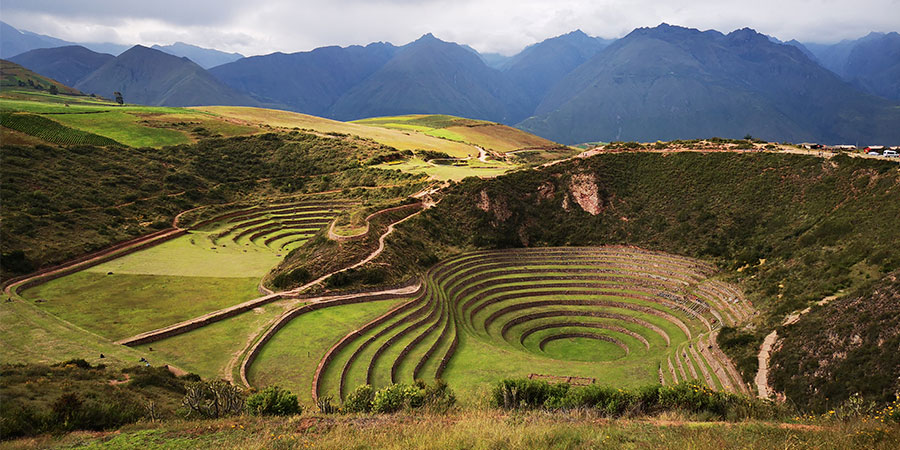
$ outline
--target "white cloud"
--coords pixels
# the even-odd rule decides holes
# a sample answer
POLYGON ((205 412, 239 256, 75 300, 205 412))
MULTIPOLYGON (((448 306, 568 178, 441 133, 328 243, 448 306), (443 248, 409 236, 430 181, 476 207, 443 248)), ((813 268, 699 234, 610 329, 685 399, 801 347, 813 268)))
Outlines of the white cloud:
POLYGON ((747 26, 783 40, 797 39, 804 42, 835 42, 841 39, 861 37, 871 31, 895 31, 900 23, 900 0, 757 0, 753 2, 726 0, 696 0, 675 2, 659 0, 371 0, 281 0, 252 2, 232 0, 209 1, 161 0, 142 2, 110 0, 53 1, 49 0, 4 0, 0 6, 4 20, 16 27, 76 42, 113 42, 127 44, 168 44, 179 40, 198 45, 247 54, 302 51, 325 45, 348 45, 382 41, 404 44, 430 31, 440 38, 470 45, 481 51, 513 54, 529 44, 579 28, 592 35, 608 38, 621 37, 636 27, 654 26, 662 22, 703 29, 715 29, 726 32, 747 26))

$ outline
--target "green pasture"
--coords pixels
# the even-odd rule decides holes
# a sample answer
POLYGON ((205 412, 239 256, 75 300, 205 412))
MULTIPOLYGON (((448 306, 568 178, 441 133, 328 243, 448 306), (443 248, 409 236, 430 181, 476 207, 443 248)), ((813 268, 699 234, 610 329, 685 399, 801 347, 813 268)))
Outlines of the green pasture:
POLYGON ((259 277, 236 278, 191 276, 147 275, 116 273, 109 275, 92 271, 81 271, 46 283, 24 291, 22 296, 38 305, 41 309, 108 339, 116 340, 169 325, 243 302, 259 296, 257 289, 259 277))
POLYGON ((264 325, 282 313, 288 301, 280 301, 259 307, 236 316, 178 335, 156 342, 135 347, 148 355, 152 355, 153 359, 162 358, 173 363, 182 369, 198 374, 205 379, 213 379, 222 378, 227 375, 224 371, 230 360, 243 350, 250 339, 262 331, 264 325))
POLYGON ((0 100, 0 112, 27 112, 37 114, 66 126, 112 139, 122 144, 134 147, 158 147, 190 143, 193 135, 200 137, 219 134, 225 136, 248 134, 259 131, 257 127, 233 123, 213 114, 186 108, 128 105, 122 106, 92 97, 54 96, 47 94, 30 92, 19 96, 6 94, 0 100))
POLYGON ((260 246, 235 244, 229 240, 223 240, 217 245, 213 244, 209 238, 209 233, 193 232, 159 245, 112 260, 86 270, 93 273, 136 274, 191 277, 244 278, 255 278, 256 282, 282 259, 273 251, 260 246))
POLYGON ((492 161, 485 163, 475 159, 466 160, 464 165, 459 166, 453 165, 442 165, 429 163, 419 158, 411 158, 401 162, 380 164, 373 167, 385 169, 394 169, 409 173, 426 175, 437 180, 452 180, 457 181, 470 176, 483 177, 495 177, 503 174, 510 170, 516 168, 516 166, 498 162, 492 161))
POLYGON ((570 338, 553 340, 546 343, 543 352, 548 357, 555 359, 566 361, 608 361, 617 360, 625 356, 625 351, 619 347, 609 342, 581 337, 574 337, 570 338))
POLYGON ((657 381, 657 368, 660 361, 665 361, 663 356, 629 360, 625 358, 614 361, 562 361, 523 350, 514 350, 464 332, 459 334, 459 343, 455 354, 448 365, 443 377, 458 394, 462 401, 477 403, 480 395, 499 379, 514 377, 526 377, 533 373, 547 375, 588 377, 595 378, 602 383, 626 388, 651 384, 657 381))
POLYGON ((84 359, 92 364, 102 363, 115 368, 124 368, 136 365, 142 356, 146 356, 143 352, 113 343, 99 334, 73 324, 53 315, 29 302, 17 300, 0 304, 0 361, 5 364, 45 363, 50 364, 76 359, 84 359), (105 358, 99 358, 102 353, 105 358))
POLYGON ((248 377, 252 386, 261 387, 277 384, 296 393, 305 405, 310 406, 310 395, 313 377, 320 360, 330 347, 348 333, 384 313, 397 304, 406 300, 386 300, 324 308, 304 314, 294 319, 284 327, 263 347, 254 363, 250 366, 248 377))

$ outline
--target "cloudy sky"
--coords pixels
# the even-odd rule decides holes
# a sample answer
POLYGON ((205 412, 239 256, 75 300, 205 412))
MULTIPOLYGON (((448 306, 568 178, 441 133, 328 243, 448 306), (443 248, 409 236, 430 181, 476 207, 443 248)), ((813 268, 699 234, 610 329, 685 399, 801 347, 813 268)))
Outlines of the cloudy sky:
POLYGON ((516 53, 526 45, 580 28, 589 34, 606 38, 621 37, 636 27, 655 26, 662 22, 702 29, 714 29, 725 32, 744 27, 750 27, 783 40, 797 39, 803 42, 831 43, 847 38, 857 38, 871 31, 900 31, 900 0, 554 0, 178 0, 129 1, 123 0, 4 0, 0 4, 0 18, 15 27, 76 42, 111 42, 125 44, 168 44, 178 41, 251 55, 279 51, 288 52, 303 51, 326 45, 346 45, 385 41, 401 45, 429 32, 444 40, 468 44, 482 52, 516 53))

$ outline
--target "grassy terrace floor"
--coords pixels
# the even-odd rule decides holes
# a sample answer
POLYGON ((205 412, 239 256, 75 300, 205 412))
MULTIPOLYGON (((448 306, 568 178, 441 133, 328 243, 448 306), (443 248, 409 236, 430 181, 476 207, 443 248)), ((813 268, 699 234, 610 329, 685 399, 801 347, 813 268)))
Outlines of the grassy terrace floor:
POLYGON ((310 391, 313 375, 323 354, 345 334, 386 312, 403 300, 387 300, 374 302, 337 306, 316 310, 302 315, 294 319, 278 332, 263 348, 248 373, 249 382, 254 386, 263 387, 275 384, 285 387, 297 394, 302 404, 312 406, 310 391))
MULTIPOLYGON (((315 387, 318 394, 342 398, 359 385, 370 384, 378 389, 393 382, 410 383, 417 379, 443 378, 454 388, 463 404, 478 404, 495 380, 506 377, 526 377, 532 374, 594 378, 597 383, 628 387, 695 379, 713 388, 741 392, 748 391, 728 360, 721 356, 708 339, 721 323, 734 323, 746 315, 723 316, 723 310, 750 311, 736 290, 710 279, 716 269, 701 261, 627 247, 588 248, 547 248, 467 253, 438 263, 425 276, 425 289, 401 309, 368 324, 362 333, 346 326, 343 335, 334 330, 333 344, 346 337, 332 355, 319 354, 318 361, 327 361, 315 387), (691 294, 703 290, 703 296, 691 294)), ((257 360, 250 369, 265 371, 271 362, 257 360)), ((297 342, 279 334, 272 341, 297 342)), ((297 373, 311 370, 295 365, 297 373)), ((285 364, 273 357, 274 364, 285 364)))
POLYGON ((465 410, 442 415, 417 413, 376 416, 322 416, 312 415, 264 419, 245 417, 212 421, 192 421, 156 424, 146 423, 128 426, 116 432, 82 432, 0 443, 0 449, 203 449, 282 449, 305 448, 336 449, 443 449, 454 448, 489 449, 671 449, 721 450, 742 449, 894 449, 900 447, 900 427, 861 422, 783 423, 753 421, 741 422, 695 422, 689 417, 672 414, 656 418, 610 420, 587 413, 508 413, 486 410, 465 410))
MULTIPOLYGON (((199 230, 152 247, 25 290, 22 295, 41 309, 108 339, 115 340, 169 325, 237 304, 260 296, 258 285, 263 276, 280 261, 289 250, 303 244, 306 238, 328 224, 343 204, 327 202, 300 202, 271 205, 238 212, 242 214, 217 221, 199 230)), ((221 356, 213 352, 189 356, 175 351, 175 360, 205 375, 215 375, 222 365, 221 356)), ((229 352, 233 341, 244 343, 246 336, 238 334, 223 344, 229 352)), ((213 328, 227 334, 230 324, 213 328)), ((244 319, 235 318, 234 324, 241 323, 244 319)))

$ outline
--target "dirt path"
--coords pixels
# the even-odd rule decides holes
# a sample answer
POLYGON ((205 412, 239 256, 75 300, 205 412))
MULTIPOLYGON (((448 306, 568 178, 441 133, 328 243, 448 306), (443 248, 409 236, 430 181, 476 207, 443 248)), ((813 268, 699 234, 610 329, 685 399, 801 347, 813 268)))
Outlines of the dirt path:
MULTIPOLYGON (((759 398, 772 399, 775 393, 774 390, 770 387, 768 377, 771 353, 778 339, 777 330, 774 330, 765 337, 758 354, 758 370, 755 379, 758 394, 759 398)), ((795 324, 804 315, 811 311, 811 306, 802 310, 797 311, 787 316, 783 322, 784 326, 795 324)), ((833 295, 824 298, 815 304, 823 306, 840 296, 841 295, 833 295)))
POLYGON ((394 230, 396 225, 398 225, 416 216, 426 209, 423 207, 422 209, 399 220, 390 224, 385 232, 379 238, 379 245, 377 249, 371 253, 368 257, 344 270, 353 269, 357 268, 377 258, 383 251, 385 247, 385 240, 394 230))
POLYGON ((758 358, 759 367, 755 379, 759 398, 772 399, 773 392, 768 383, 768 379, 769 361, 771 353, 777 339, 777 331, 773 331, 766 336, 761 346, 758 358))
POLYGON ((478 160, 482 162, 483 163, 488 163, 487 158, 489 155, 483 148, 476 146, 476 147, 479 151, 479 153, 478 160))

